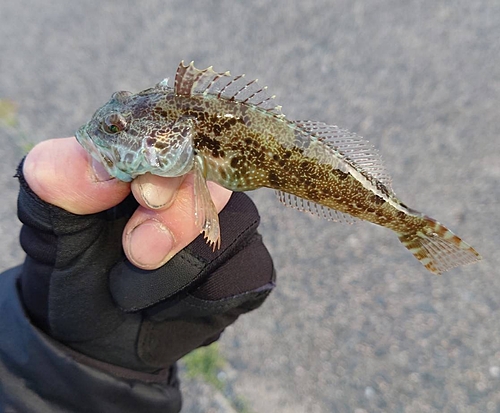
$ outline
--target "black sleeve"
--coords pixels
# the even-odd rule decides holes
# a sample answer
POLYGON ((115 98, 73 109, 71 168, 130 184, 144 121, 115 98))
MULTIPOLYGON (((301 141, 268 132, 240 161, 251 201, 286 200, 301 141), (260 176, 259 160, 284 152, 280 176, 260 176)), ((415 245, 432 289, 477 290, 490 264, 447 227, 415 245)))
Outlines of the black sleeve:
POLYGON ((89 358, 66 347, 52 339, 33 325, 27 315, 21 303, 19 289, 19 278, 23 267, 17 267, 0 275, 0 411, 7 413, 61 413, 94 412, 125 413, 129 412, 176 413, 181 410, 181 398, 175 365, 157 374, 142 373, 125 369, 89 358))

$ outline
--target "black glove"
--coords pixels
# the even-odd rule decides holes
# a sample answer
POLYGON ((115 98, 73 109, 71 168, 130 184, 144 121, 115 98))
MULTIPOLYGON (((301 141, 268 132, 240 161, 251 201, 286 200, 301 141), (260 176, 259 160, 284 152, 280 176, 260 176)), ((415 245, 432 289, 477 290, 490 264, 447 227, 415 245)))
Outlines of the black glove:
POLYGON ((21 244, 27 255, 21 274, 21 294, 27 310, 33 322, 50 336, 69 347, 94 359, 142 372, 153 373, 168 368, 177 360, 197 347, 209 344, 218 338, 221 332, 242 314, 260 306, 274 286, 274 272, 271 258, 257 231, 259 216, 254 204, 245 194, 235 192, 220 215, 222 245, 215 253, 200 236, 163 266, 155 271, 140 270, 129 263, 122 252, 122 229, 138 205, 131 195, 114 208, 91 215, 76 215, 44 202, 30 190, 23 177, 21 165, 18 171, 21 188, 18 204, 18 216, 24 224, 21 233, 21 244))

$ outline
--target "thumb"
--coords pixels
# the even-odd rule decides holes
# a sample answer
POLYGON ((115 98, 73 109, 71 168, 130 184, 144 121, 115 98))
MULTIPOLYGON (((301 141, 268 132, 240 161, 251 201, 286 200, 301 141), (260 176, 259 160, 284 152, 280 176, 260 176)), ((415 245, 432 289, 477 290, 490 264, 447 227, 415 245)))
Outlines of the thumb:
POLYGON ((80 215, 96 213, 110 208, 121 202, 130 192, 130 184, 106 177, 102 180, 101 174, 95 172, 90 161, 90 157, 75 139, 71 138, 55 139, 44 141, 35 146, 27 155, 23 167, 24 177, 33 192, 44 201, 59 207, 69 212, 80 215))

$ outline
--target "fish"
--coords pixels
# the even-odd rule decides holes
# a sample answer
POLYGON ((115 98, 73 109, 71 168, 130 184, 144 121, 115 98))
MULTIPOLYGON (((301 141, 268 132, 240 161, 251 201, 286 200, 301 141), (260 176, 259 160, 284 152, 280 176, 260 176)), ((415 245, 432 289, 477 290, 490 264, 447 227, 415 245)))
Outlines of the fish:
POLYGON ((395 232, 401 242, 431 273, 440 274, 452 268, 476 262, 482 258, 477 251, 439 222, 407 206, 397 198, 391 186, 391 179, 382 162, 379 152, 367 141, 352 132, 323 122, 287 119, 265 87, 261 87, 256 80, 246 80, 244 75, 233 76, 228 72, 215 72, 212 66, 202 70, 196 68, 193 62, 187 64, 179 63, 172 86, 167 78, 150 88, 135 94, 125 91, 115 92, 107 103, 97 110, 90 120, 76 131, 76 139, 97 161, 101 162, 111 176, 127 183, 146 172, 168 178, 194 173, 195 223, 213 250, 220 247, 220 230, 218 214, 207 187, 207 181, 212 181, 232 191, 249 191, 264 187, 274 189, 283 204, 334 221, 352 222, 359 219, 388 228, 395 232))

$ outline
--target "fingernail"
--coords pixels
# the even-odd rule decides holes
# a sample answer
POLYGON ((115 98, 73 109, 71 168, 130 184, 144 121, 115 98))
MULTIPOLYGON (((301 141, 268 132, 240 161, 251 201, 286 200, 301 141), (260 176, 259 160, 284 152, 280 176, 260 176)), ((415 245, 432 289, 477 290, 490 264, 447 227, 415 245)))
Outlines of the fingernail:
POLYGON ((139 185, 142 197, 149 208, 158 209, 163 207, 170 203, 172 199, 173 195, 172 191, 170 188, 157 185, 148 182, 144 182, 139 185))
POLYGON ((94 176, 96 181, 99 182, 103 182, 112 179, 111 175, 110 175, 102 164, 98 161, 92 157, 91 160, 91 165, 94 176))
POLYGON ((174 240, 173 236, 169 230, 159 222, 155 220, 150 219, 143 222, 133 229, 127 236, 127 243, 129 258, 133 263, 143 268, 157 268, 162 265, 167 256, 170 252, 174 244, 174 240))

